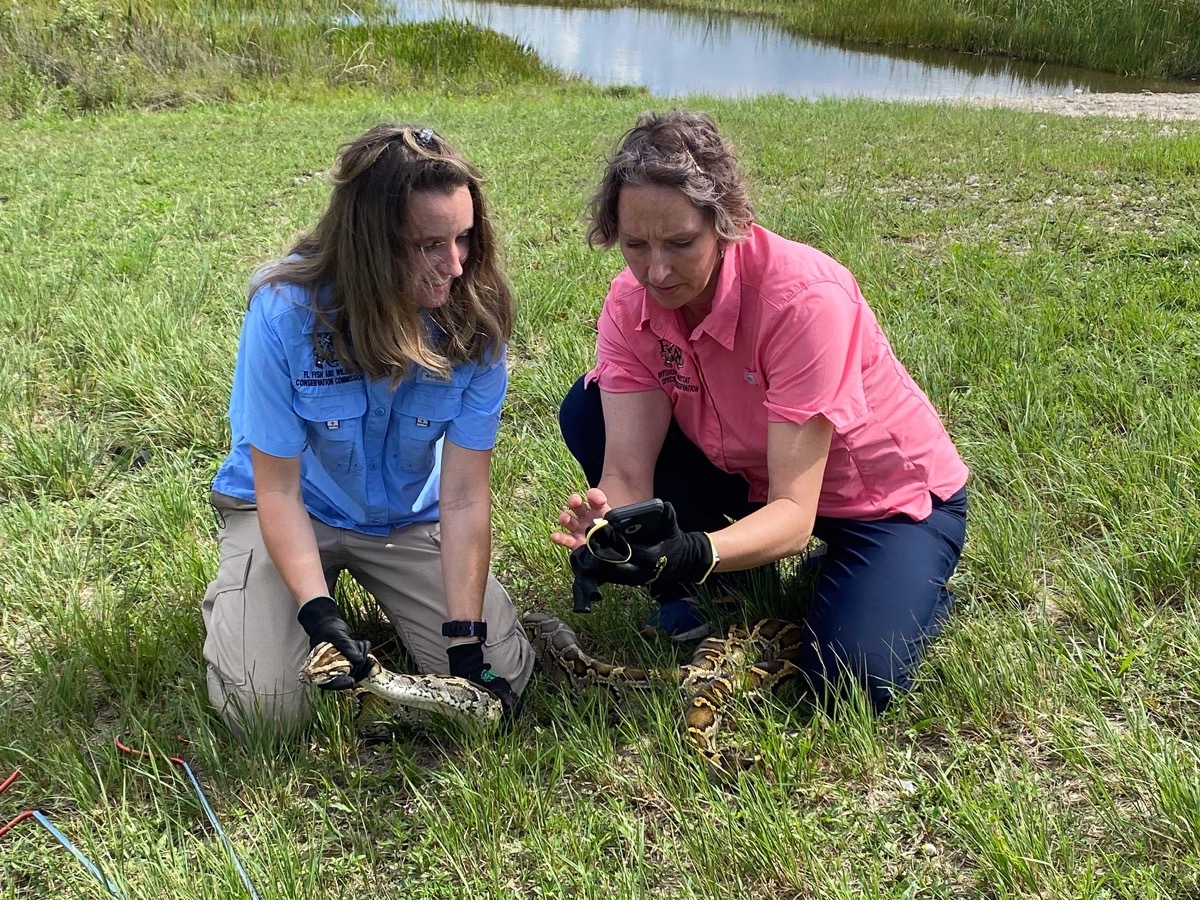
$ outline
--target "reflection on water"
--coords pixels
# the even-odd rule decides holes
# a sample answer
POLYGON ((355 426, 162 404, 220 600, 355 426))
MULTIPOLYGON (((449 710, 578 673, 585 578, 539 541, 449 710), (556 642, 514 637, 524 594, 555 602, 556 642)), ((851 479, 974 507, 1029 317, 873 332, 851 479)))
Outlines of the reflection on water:
POLYGON ((602 85, 643 84, 655 95, 667 97, 698 93, 730 97, 777 93, 799 98, 862 96, 884 98, 953 98, 1001 96, 1026 97, 1084 92, 1195 91, 1194 83, 1128 79, 1105 73, 959 53, 826 44, 788 34, 773 26, 756 21, 627 8, 595 10, 507 5, 467 0, 396 0, 396 19, 407 23, 447 18, 470 22, 516 38, 550 65, 602 85))

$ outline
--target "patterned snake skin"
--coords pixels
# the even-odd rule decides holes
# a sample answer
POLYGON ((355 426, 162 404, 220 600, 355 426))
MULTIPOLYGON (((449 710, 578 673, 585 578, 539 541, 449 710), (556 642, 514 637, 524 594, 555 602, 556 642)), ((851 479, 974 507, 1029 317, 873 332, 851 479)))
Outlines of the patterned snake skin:
POLYGON ((724 638, 710 637, 701 642, 689 663, 675 670, 652 670, 612 665, 594 659, 581 648, 574 632, 563 621, 542 613, 526 613, 521 619, 545 669, 557 680, 573 688, 606 687, 619 694, 628 689, 645 688, 655 683, 678 683, 686 700, 683 722, 684 735, 715 773, 727 774, 752 768, 760 762, 760 754, 745 754, 731 748, 722 748, 718 741, 727 702, 734 694, 752 694, 774 689, 800 673, 794 661, 803 647, 803 631, 798 625, 781 620, 766 618, 755 623, 749 630, 732 626, 724 638))
MULTIPOLYGON (((396 673, 386 669, 371 655, 372 666, 368 675, 356 685, 355 691, 358 702, 358 718, 362 724, 369 718, 379 718, 378 703, 371 703, 371 697, 378 697, 387 702, 388 711, 399 721, 421 721, 425 714, 437 714, 457 723, 493 729, 499 724, 502 711, 501 700, 465 679, 448 675, 412 675, 396 673)), ((331 644, 323 643, 313 649, 300 672, 300 682, 317 686, 328 682, 337 675, 350 673, 350 664, 331 644)))

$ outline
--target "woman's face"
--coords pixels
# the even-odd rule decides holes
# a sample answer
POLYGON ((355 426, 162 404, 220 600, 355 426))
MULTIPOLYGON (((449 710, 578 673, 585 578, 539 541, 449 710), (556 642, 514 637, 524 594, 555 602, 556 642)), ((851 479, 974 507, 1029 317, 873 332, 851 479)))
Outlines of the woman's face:
POLYGON ((634 187, 628 186, 620 188, 617 211, 617 236, 624 259, 637 280, 659 304, 668 309, 683 309, 696 321, 710 311, 722 254, 720 241, 709 217, 676 188, 652 184, 634 187))
POLYGON ((410 198, 406 238, 414 264, 418 293, 417 302, 420 307, 434 309, 448 302, 453 281, 462 275, 463 267, 468 255, 470 233, 474 225, 474 208, 469 189, 461 185, 448 193, 437 191, 415 191, 410 198))

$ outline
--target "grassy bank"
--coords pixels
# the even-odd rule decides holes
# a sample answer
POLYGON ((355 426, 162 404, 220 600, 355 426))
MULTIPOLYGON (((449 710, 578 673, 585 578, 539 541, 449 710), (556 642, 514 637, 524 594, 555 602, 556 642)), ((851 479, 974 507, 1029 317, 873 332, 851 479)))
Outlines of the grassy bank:
POLYGON ((1063 64, 1144 77, 1194 78, 1200 75, 1200 6, 1190 0, 1065 0, 1034 3, 1017 0, 737 0, 519 0, 537 5, 574 6, 593 8, 629 6, 683 10, 720 18, 730 15, 762 17, 804 35, 834 41, 867 42, 907 47, 937 48, 1063 64))
POLYGON ((309 0, 284 7, 247 0, 70 0, 0 0, 0 115, 19 116, 38 111, 84 112, 117 107, 161 108, 196 102, 309 96, 314 89, 366 88, 384 93, 412 90, 492 91, 514 83, 554 84, 563 78, 509 38, 462 23, 387 25, 383 7, 364 0, 352 6, 332 0, 309 0))
MULTIPOLYGON (((575 702, 538 678, 521 729, 497 741, 436 733, 368 747, 353 740, 347 711, 331 701, 309 739, 293 747, 235 746, 205 708, 199 602, 215 564, 214 523, 203 498, 229 438, 223 418, 248 274, 322 206, 322 173, 336 144, 379 120, 429 120, 455 139, 485 169, 521 306, 511 391, 496 461, 497 561, 519 606, 566 614, 570 587, 562 553, 544 539, 562 495, 581 480, 555 435, 555 403, 591 356, 596 312, 618 257, 584 250, 578 216, 602 151, 647 102, 528 88, 472 97, 424 93, 188 107, 184 110, 0 123, 0 309, 7 375, 0 388, 0 774, 20 765, 26 775, 0 798, 0 819, 37 804, 133 897, 230 898, 240 889, 187 786, 166 767, 123 762, 111 747, 113 735, 154 742, 191 760, 263 897, 1184 897, 1200 893, 1200 747, 1195 728, 1199 696, 1200 352, 1200 133, 1195 126, 1057 119, 1010 112, 850 103, 724 102, 707 105, 743 151, 764 225, 826 249, 854 269, 901 357, 938 405, 973 471, 972 520, 955 621, 921 673, 919 690, 879 722, 853 713, 808 721, 782 700, 742 716, 743 737, 764 747, 766 772, 731 786, 710 782, 678 737, 679 699, 664 691, 626 715, 600 695, 575 702)), ((29 823, 2 840, 0 898, 105 895, 46 833, 29 823)), ((649 602, 632 590, 572 623, 599 657, 668 663, 672 653, 635 635, 649 602)), ((760 596, 752 609, 799 614, 798 603, 760 596)))
MULTIPOLYGON (((563 78, 509 38, 460 23, 397 25, 388 23, 389 4, 381 0, 356 0, 351 6, 331 0, 309 0, 284 7, 251 0, 0 0, 0 116, 15 117, 54 109, 70 114, 120 107, 159 109, 195 102, 307 97, 315 87, 397 92, 420 88, 462 92, 492 91, 514 83, 553 84, 563 78)), ((1194 77, 1200 74, 1200 6, 1190 0, 1028 3, 1005 0, 835 0, 799 3, 776 0, 661 0, 643 5, 701 13, 719 20, 728 15, 755 16, 814 38, 957 50, 1046 61, 1148 77, 1194 77)), ((624 5, 626 0, 582 0, 585 6, 624 5)))

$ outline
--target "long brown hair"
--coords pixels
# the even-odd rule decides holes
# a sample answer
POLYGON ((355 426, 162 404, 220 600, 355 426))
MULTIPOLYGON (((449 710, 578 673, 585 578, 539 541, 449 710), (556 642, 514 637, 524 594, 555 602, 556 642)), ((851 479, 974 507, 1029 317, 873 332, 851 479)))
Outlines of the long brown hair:
POLYGON ((722 242, 733 243, 743 239, 754 218, 754 212, 739 163, 731 143, 720 135, 712 118, 705 113, 674 110, 664 113, 644 112, 633 127, 623 135, 605 170, 589 205, 590 219, 587 235, 588 246, 611 248, 618 239, 618 205, 620 190, 624 186, 662 185, 679 189, 695 207, 707 214, 722 242))
POLYGON ((416 125, 380 125, 342 146, 329 176, 333 187, 329 204, 313 229, 298 238, 286 258, 276 261, 251 281, 250 294, 266 283, 291 283, 307 288, 320 330, 332 333, 334 352, 342 365, 375 378, 389 378, 394 388, 415 363, 445 375, 454 363, 483 360, 510 338, 515 314, 514 297, 499 262, 499 251, 483 197, 481 173, 432 129, 416 125), (416 251, 406 242, 411 194, 418 191, 450 192, 466 186, 472 199, 474 219, 462 275, 453 282, 448 303, 428 312, 445 335, 431 338, 416 300, 422 287, 414 266, 416 251))

